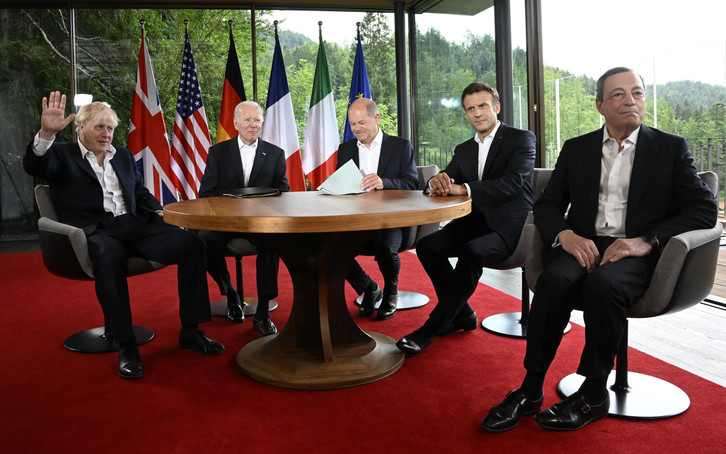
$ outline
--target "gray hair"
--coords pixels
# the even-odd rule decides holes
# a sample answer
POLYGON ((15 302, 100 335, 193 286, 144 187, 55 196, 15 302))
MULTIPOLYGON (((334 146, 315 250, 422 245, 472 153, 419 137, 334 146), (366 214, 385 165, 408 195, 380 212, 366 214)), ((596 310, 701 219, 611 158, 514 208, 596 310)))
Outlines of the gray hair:
POLYGON ((617 74, 627 72, 631 72, 635 74, 641 81, 644 91, 645 89, 645 84, 644 80, 641 75, 637 73, 633 70, 629 68, 625 67, 616 67, 607 71, 597 80, 596 87, 596 99, 602 103, 604 96, 604 84, 607 78, 617 74))
POLYGON ((235 120, 237 120, 240 114, 241 110, 243 106, 252 106, 257 108, 259 112, 260 116, 260 117, 264 122, 264 113, 262 107, 257 103, 256 102, 247 100, 248 101, 243 101, 238 104, 235 108, 234 115, 235 120))

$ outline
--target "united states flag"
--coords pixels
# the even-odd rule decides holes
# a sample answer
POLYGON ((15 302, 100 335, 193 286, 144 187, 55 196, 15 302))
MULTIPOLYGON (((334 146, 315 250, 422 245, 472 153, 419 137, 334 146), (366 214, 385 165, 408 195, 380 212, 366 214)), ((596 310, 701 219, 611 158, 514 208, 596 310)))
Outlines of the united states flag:
POLYGON ((206 166, 207 153, 211 143, 207 120, 189 38, 188 29, 185 34, 184 50, 171 151, 172 157, 171 167, 173 172, 182 183, 181 196, 185 200, 197 198, 198 188, 206 166))

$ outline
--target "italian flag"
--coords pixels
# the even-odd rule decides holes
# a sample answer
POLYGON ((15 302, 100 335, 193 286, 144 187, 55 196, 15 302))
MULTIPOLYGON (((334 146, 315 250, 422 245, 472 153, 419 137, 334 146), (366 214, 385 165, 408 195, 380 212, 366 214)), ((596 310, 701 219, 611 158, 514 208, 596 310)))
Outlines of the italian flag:
POLYGON ((309 111, 307 120, 303 150, 303 170, 310 183, 310 188, 315 189, 323 183, 327 177, 335 171, 337 150, 340 143, 340 137, 337 125, 333 95, 326 55, 321 32, 320 33, 317 60, 309 111))

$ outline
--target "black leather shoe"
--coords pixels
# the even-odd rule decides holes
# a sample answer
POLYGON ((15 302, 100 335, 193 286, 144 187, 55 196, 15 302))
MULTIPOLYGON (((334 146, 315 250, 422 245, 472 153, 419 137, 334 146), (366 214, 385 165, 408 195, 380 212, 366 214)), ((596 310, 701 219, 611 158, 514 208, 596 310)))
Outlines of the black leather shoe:
POLYGON ((144 373, 141 359, 138 347, 135 346, 119 349, 119 362, 118 375, 126 379, 134 379, 143 377, 144 373))
POLYGON ((261 337, 272 335, 277 333, 277 328, 269 317, 262 321, 258 321, 257 318, 253 317, 253 325, 254 329, 258 331, 261 337))
POLYGON ((541 427, 552 430, 567 431, 577 430, 592 422, 604 417, 609 413, 610 402, 609 393, 604 402, 598 405, 591 405, 588 401, 580 392, 577 392, 566 399, 535 415, 534 419, 541 427))
POLYGON ((197 328, 195 329, 186 331, 184 330, 180 331, 179 338, 179 346, 183 348, 193 349, 204 355, 211 356, 217 355, 225 351, 226 349, 222 344, 208 338, 202 329, 197 328))
POLYGON ((402 338, 396 342, 396 347, 410 357, 416 356, 432 343, 436 336, 435 334, 436 333, 422 327, 416 330, 410 334, 402 338))
POLYGON ((391 318, 395 315, 397 307, 398 297, 398 293, 393 295, 384 295, 381 303, 379 307, 376 319, 379 320, 386 320, 391 318))
POLYGON ((439 330, 438 334, 436 335, 440 337, 447 336, 459 330, 470 331, 475 330, 478 325, 478 320, 477 316, 475 312, 474 312, 466 316, 461 317, 457 316, 452 322, 451 324, 439 330))
POLYGON ((230 288, 227 291, 227 318, 231 321, 235 323, 242 323, 245 319, 243 304, 239 295, 234 289, 230 288))
POLYGON ((532 400, 526 397, 522 391, 518 389, 509 392, 503 401, 493 407, 481 423, 482 428, 488 432, 497 433, 507 431, 516 428, 521 417, 531 415, 537 413, 541 408, 543 400, 543 396, 536 400, 532 400))
POLYGON ((381 298, 383 293, 378 284, 374 283, 376 286, 374 290, 370 291, 366 290, 362 301, 359 307, 359 316, 363 317, 367 317, 373 314, 375 310, 375 303, 381 298))

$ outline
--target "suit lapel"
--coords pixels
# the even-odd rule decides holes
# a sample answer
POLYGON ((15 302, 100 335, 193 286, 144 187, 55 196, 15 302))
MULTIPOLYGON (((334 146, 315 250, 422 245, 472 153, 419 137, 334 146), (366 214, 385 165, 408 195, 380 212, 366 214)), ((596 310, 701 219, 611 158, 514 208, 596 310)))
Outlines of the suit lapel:
POLYGON ((391 157, 391 153, 387 153, 388 146, 390 141, 387 134, 383 132, 383 135, 379 157, 379 160, 377 170, 377 175, 383 175, 387 167, 391 157))
POLYGON ((636 145, 628 195, 626 221, 630 216, 631 210, 636 210, 640 200, 645 191, 646 183, 649 177, 652 167, 650 163, 655 162, 658 158, 657 153, 658 145, 654 143, 656 137, 652 130, 645 125, 642 125, 638 137, 636 145))
POLYGON ((131 213, 136 214, 135 191, 135 186, 136 180, 133 169, 127 165, 122 164, 124 158, 121 151, 117 148, 114 156, 110 162, 115 172, 122 190, 128 208, 131 213))
POLYGON ((254 186, 254 182, 259 172, 262 167, 267 156, 266 144, 260 139, 258 139, 258 145, 255 154, 255 156, 248 183, 250 186, 254 186))
MULTIPOLYGON (((485 164, 482 174, 482 179, 485 179, 492 167, 494 161, 496 157, 501 150, 504 138, 507 134, 508 127, 504 123, 500 123, 500 125, 491 143, 485 164)), ((478 155, 478 143, 477 145, 477 157, 478 155)))
POLYGON ((244 176, 238 136, 228 142, 226 153, 229 153, 229 159, 219 159, 220 166, 228 165, 232 165, 231 173, 237 179, 238 187, 244 187, 244 176))
POLYGON ((87 174, 92 177, 94 181, 98 181, 97 177, 90 164, 86 159, 81 156, 81 150, 79 144, 74 144, 72 156, 73 156, 73 161, 87 174))

